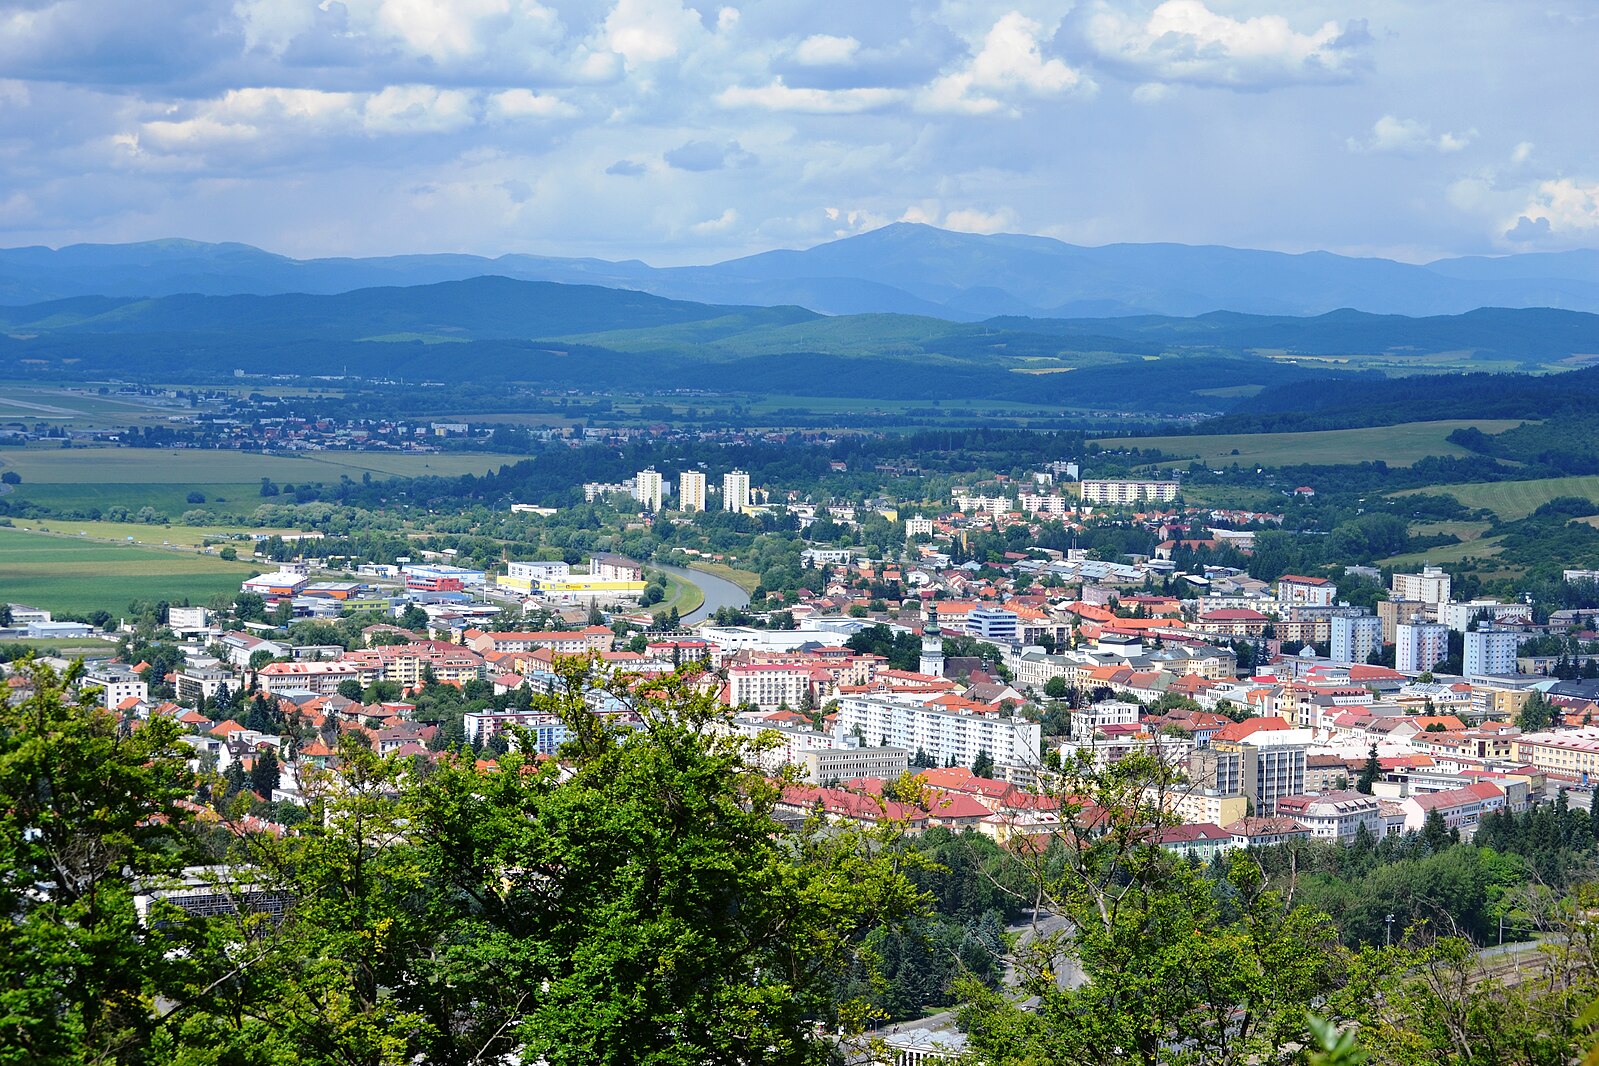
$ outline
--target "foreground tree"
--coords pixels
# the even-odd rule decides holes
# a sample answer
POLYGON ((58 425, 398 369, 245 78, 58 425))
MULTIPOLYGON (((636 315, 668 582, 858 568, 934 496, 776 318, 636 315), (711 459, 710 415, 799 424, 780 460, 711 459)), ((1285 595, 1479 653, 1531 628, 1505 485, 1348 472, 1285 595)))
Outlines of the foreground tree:
POLYGON ((160 1023, 153 1008, 155 998, 176 983, 167 938, 139 922, 134 895, 195 860, 183 826, 188 814, 179 804, 193 789, 175 724, 160 717, 130 729, 87 692, 77 690, 81 663, 61 673, 26 659, 16 666, 31 692, 12 705, 0 699, 0 910, 7 918, 0 922, 0 1063, 39 1066, 62 1063, 141 1062, 160 1023))
POLYGON ((591 713, 583 696, 595 682, 585 661, 562 666, 563 692, 535 702, 563 716, 571 738, 563 764, 506 753, 492 766, 448 755, 427 775, 348 743, 337 770, 312 786, 324 811, 302 835, 242 839, 240 856, 294 902, 280 927, 238 931, 224 956, 255 955, 242 1001, 239 983, 196 972, 202 1007, 184 1035, 191 1047, 225 1047, 256 1060, 368 1066, 546 1061, 550 1065, 816 1063, 829 1060, 835 1034, 862 1021, 856 1006, 835 1004, 830 993, 872 927, 919 910, 923 898, 898 867, 904 856, 888 839, 810 824, 791 829, 772 817, 780 790, 751 765, 747 745, 710 728, 720 709, 692 672, 664 679, 601 679, 628 708, 632 729, 591 713), (262 1057, 268 1045, 284 1049, 276 1059, 262 1057))
POLYGON ((1071 766, 1059 794, 1062 804, 1061 831, 1047 848, 1033 850, 1033 886, 1040 910, 1054 917, 1062 931, 1037 937, 1016 960, 1022 978, 1018 995, 971 987, 962 1018, 977 1053, 992 1066, 1085 1066, 1184 1063, 1229 1064, 1292 1062, 1309 1039, 1306 1009, 1339 985, 1344 957, 1327 916, 1291 905, 1266 887, 1260 868, 1248 854, 1235 854, 1219 882, 1151 842, 1172 821, 1165 802, 1183 783, 1158 756, 1133 755, 1101 773, 1071 766), (1036 1007, 1023 1011, 1018 999, 1036 996, 1036 1007))

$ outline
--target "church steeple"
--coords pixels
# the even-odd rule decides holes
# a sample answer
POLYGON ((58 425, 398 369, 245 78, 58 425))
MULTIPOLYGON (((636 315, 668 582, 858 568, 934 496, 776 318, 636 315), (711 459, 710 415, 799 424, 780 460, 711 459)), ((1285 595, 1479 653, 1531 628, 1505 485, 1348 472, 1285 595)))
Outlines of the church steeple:
POLYGON ((938 621, 936 602, 929 602, 926 622, 923 631, 919 669, 920 673, 939 677, 943 676, 945 664, 941 631, 938 621))

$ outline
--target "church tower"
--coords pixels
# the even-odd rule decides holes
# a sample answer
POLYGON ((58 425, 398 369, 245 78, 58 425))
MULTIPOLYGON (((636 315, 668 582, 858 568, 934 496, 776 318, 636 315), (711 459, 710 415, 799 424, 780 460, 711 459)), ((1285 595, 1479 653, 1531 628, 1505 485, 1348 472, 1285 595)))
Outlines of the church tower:
POLYGON ((936 602, 930 602, 922 638, 919 673, 942 677, 945 664, 941 631, 938 622, 936 602))

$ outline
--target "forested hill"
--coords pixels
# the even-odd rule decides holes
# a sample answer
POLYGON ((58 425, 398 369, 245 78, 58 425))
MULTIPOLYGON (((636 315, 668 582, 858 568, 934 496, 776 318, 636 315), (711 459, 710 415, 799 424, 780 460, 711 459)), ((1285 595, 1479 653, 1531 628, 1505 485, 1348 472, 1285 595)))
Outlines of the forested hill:
POLYGON ((1501 385, 1475 376, 1393 380, 1360 368, 1403 374, 1476 367, 1546 371, 1579 365, 1599 349, 1599 315, 1544 309, 1483 309, 1464 315, 1414 319, 1345 311, 1309 318, 1212 314, 1193 318, 999 319, 963 324, 929 316, 876 314, 825 316, 797 307, 749 307, 692 303, 622 289, 482 277, 424 286, 374 288, 333 295, 84 297, 0 310, 0 373, 23 378, 205 382, 245 375, 336 376, 611 390, 673 389, 866 399, 1013 401, 1091 411, 1305 417, 1335 406, 1364 424, 1455 416, 1417 393, 1473 408, 1469 416, 1535 414, 1545 393, 1562 402, 1583 385, 1501 385), (1304 382, 1326 378, 1342 385, 1304 390, 1304 382))

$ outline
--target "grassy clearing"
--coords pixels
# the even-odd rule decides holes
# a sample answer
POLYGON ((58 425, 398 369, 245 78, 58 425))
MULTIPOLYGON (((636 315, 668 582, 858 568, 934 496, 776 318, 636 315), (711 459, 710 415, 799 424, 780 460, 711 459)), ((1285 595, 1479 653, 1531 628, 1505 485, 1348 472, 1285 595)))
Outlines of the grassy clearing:
POLYGON ((1512 521, 1525 517, 1545 503, 1562 496, 1575 496, 1599 501, 1599 475, 1560 478, 1437 486, 1397 494, 1402 496, 1416 492, 1452 496, 1467 508, 1483 508, 1491 511, 1503 520, 1512 521))
POLYGON ((63 638, 46 639, 32 639, 6 640, 5 644, 19 644, 34 650, 43 656, 53 656, 68 659, 82 658, 89 660, 113 658, 118 650, 115 641, 92 638, 69 639, 63 638))
POLYGON ((229 563, 182 549, 167 550, 0 528, 0 586, 8 600, 52 610, 87 612, 103 608, 114 613, 123 612, 134 599, 205 602, 222 593, 237 593, 241 581, 262 568, 242 563, 229 563))
POLYGON ((244 556, 254 549, 250 539, 252 533, 291 533, 293 530, 259 530, 214 526, 156 525, 129 523, 16 518, 12 520, 17 529, 49 532, 66 536, 120 543, 130 543, 155 547, 176 547, 199 551, 206 540, 245 538, 231 543, 244 556))
POLYGON ((1462 563, 1470 559, 1491 559, 1499 553, 1502 537, 1489 537, 1429 549, 1419 552, 1409 553, 1383 560, 1382 564, 1403 568, 1429 564, 1441 565, 1462 563))
POLYGON ((1158 450, 1188 460, 1196 458, 1213 466, 1242 465, 1278 466, 1302 464, 1346 464, 1382 460, 1392 466, 1408 466, 1427 456, 1463 456, 1470 453, 1446 441, 1449 434, 1458 428, 1474 427, 1492 435, 1522 424, 1519 420, 1453 420, 1409 423, 1385 427, 1288 433, 1168 436, 1102 439, 1096 442, 1105 448, 1132 447, 1158 450))
POLYGON ((753 572, 737 569, 721 563, 693 561, 687 564, 689 569, 702 571, 729 581, 740 587, 745 593, 751 593, 760 583, 760 576, 753 572))
POLYGON ((1491 523, 1484 521, 1443 521, 1445 522, 1415 523, 1410 528, 1410 532, 1417 536, 1451 535, 1457 537, 1463 542, 1478 540, 1490 528, 1491 523))
POLYGON ((697 586, 670 573, 666 573, 666 595, 663 601, 648 608, 651 613, 659 611, 668 611, 673 607, 677 608, 680 617, 685 617, 702 606, 704 602, 704 592, 697 586))

